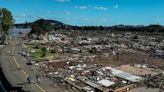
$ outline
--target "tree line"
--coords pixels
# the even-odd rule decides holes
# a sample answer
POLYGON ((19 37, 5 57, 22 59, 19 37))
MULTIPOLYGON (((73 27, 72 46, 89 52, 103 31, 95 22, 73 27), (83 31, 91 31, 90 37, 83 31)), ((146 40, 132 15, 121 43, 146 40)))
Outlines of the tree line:
POLYGON ((23 24, 15 24, 16 27, 26 28, 27 27, 31 27, 32 29, 31 33, 34 34, 32 33, 39 34, 43 34, 47 32, 49 32, 53 30, 68 30, 66 31, 72 30, 89 31, 108 31, 121 32, 119 31, 124 32, 146 32, 150 33, 155 32, 164 32, 164 26, 157 24, 153 24, 146 26, 141 25, 135 26, 127 25, 123 25, 107 26, 74 26, 65 24, 61 22, 54 20, 50 20, 40 19, 32 23, 27 23, 27 22, 23 24))
MULTIPOLYGON (((38 34, 43 34, 47 32, 49 32, 53 30, 68 30, 66 31, 73 30, 88 31, 115 31, 116 33, 116 31, 120 32, 118 31, 125 32, 150 32, 148 33, 157 32, 164 32, 164 26, 162 26, 158 24, 151 25, 147 26, 136 26, 124 25, 108 26, 77 26, 67 25, 63 23, 59 22, 55 20, 50 20, 40 19, 38 20, 33 23, 28 23, 24 24, 24 28, 27 24, 29 28, 29 25, 32 29, 31 33, 37 34, 40 35, 38 34)), ((19 26, 21 25, 16 25, 19 26)))

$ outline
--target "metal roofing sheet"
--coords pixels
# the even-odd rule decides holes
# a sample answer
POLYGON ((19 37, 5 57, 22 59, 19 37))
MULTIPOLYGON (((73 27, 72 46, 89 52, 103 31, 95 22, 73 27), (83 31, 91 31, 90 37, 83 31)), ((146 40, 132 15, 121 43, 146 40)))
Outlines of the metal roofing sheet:
POLYGON ((94 83, 89 81, 88 81, 86 81, 87 84, 95 88, 98 88, 100 86, 94 83))
POLYGON ((101 80, 97 82, 103 85, 103 86, 108 87, 116 83, 114 83, 114 82, 104 79, 101 80))
POLYGON ((134 75, 131 74, 126 72, 122 72, 124 73, 120 73, 115 76, 117 76, 123 78, 129 77, 134 75))
POLYGON ((142 77, 133 75, 134 76, 131 76, 124 79, 126 79, 133 82, 138 82, 142 80, 142 77))

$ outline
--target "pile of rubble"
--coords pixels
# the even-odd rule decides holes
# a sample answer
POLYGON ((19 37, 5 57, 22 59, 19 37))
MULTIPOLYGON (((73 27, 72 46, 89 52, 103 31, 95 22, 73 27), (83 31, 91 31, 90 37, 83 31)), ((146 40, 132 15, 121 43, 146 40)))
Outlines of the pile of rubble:
POLYGON ((154 76, 149 75, 145 77, 145 79, 143 83, 143 84, 149 88, 159 88, 164 91, 164 75, 162 72, 161 74, 154 76))
POLYGON ((59 85, 63 85, 67 87, 68 86, 77 88, 79 90, 83 90, 86 92, 98 92, 94 90, 98 90, 101 92, 103 92, 109 90, 113 91, 116 90, 129 90, 135 87, 138 82, 142 81, 142 77, 134 75, 130 73, 121 71, 111 67, 104 67, 96 64, 89 66, 88 66, 83 62, 68 62, 61 64, 64 66, 60 67, 60 63, 62 62, 58 62, 54 63, 40 63, 36 66, 39 66, 41 70, 42 72, 43 70, 43 75, 48 77, 53 80, 55 81, 53 82, 59 85), (87 90, 93 90, 91 91, 85 91, 87 90))

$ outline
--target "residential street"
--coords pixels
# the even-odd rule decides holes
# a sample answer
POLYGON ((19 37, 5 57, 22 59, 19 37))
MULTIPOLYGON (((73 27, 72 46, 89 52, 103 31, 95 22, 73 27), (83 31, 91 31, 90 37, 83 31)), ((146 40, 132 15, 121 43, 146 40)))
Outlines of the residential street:
POLYGON ((39 71, 35 68, 37 67, 27 65, 27 60, 17 52, 21 51, 21 45, 16 45, 17 42, 18 44, 18 40, 12 40, 8 46, 6 46, 6 48, 2 50, 1 61, 2 61, 1 64, 3 71, 6 77, 11 84, 12 86, 17 87, 24 87, 22 88, 26 91, 35 92, 63 92, 63 89, 58 89, 60 88, 55 87, 54 83, 49 79, 42 77, 41 78, 41 82, 39 84, 34 81, 36 81, 35 77, 37 76, 35 75, 41 75, 39 71), (32 84, 28 84, 27 77, 30 75, 32 78, 32 84))

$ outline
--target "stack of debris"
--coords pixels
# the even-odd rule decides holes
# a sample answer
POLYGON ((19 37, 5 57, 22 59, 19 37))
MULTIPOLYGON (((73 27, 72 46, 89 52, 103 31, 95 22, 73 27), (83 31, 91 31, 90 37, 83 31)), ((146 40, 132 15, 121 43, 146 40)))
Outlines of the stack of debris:
POLYGON ((164 74, 161 73, 161 74, 155 76, 147 75, 145 78, 144 82, 143 82, 145 86, 147 86, 149 88, 159 88, 164 91, 164 74))

